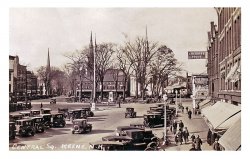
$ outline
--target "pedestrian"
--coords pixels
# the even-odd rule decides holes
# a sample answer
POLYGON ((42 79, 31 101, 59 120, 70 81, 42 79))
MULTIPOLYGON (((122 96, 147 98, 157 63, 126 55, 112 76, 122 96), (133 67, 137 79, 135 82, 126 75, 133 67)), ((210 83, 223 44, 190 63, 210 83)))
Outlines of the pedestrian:
POLYGON ((218 142, 218 138, 216 138, 214 143, 213 144, 213 149, 217 151, 221 151, 220 146, 220 144, 218 142))
POLYGON ((191 119, 192 113, 192 111, 190 109, 188 112, 188 118, 191 119))
POLYGON ((202 140, 200 139, 199 134, 194 141, 196 150, 199 151, 201 151, 202 140))
POLYGON ((192 148, 188 151, 196 151, 195 146, 194 142, 193 144, 192 142, 192 148))
POLYGON ((186 126, 183 131, 183 136, 185 144, 188 142, 189 132, 186 126))
POLYGON ((207 142, 211 147, 212 142, 211 141, 212 133, 210 129, 209 128, 207 135, 207 142))
POLYGON ((175 138, 176 145, 178 145, 178 133, 177 135, 176 133, 175 138))
POLYGON ((184 112, 184 106, 181 106, 181 110, 183 114, 184 112))
POLYGON ((180 130, 181 128, 181 132, 182 131, 184 127, 184 122, 183 124, 182 120, 180 120, 179 127, 180 130))
POLYGON ((120 109, 121 107, 121 96, 119 96, 118 99, 118 105, 120 109))
POLYGON ((196 138, 194 134, 192 134, 190 138, 191 138, 192 142, 194 143, 195 138, 196 138))
POLYGON ((173 125, 173 133, 176 134, 177 128, 177 124, 176 120, 174 120, 173 125))
POLYGON ((43 107, 42 101, 41 104, 40 108, 42 109, 43 107))
POLYGON ((186 105, 186 109, 185 107, 187 114, 188 112, 188 107, 186 105))
POLYGON ((180 128, 177 134, 178 136, 178 143, 179 141, 182 146, 183 138, 183 133, 181 129, 180 128))

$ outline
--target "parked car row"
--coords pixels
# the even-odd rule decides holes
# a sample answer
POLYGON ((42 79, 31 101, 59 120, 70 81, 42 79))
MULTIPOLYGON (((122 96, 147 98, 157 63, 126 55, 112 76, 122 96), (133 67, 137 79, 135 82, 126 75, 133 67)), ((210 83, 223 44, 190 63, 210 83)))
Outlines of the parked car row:
POLYGON ((31 109, 32 108, 31 103, 29 100, 26 105, 26 102, 14 102, 16 103, 13 102, 9 103, 9 112, 11 112, 23 110, 31 109))
POLYGON ((89 148, 93 150, 116 151, 115 150, 121 151, 132 150, 145 150, 150 145, 154 145, 151 143, 155 143, 159 142, 159 140, 153 133, 151 129, 150 130, 143 128, 145 127, 138 126, 134 124, 129 125, 131 126, 119 126, 115 131, 115 135, 111 135, 103 137, 102 136, 102 141, 95 142, 91 143, 89 143, 89 148))
POLYGON ((21 112, 18 113, 20 114, 15 114, 9 115, 9 139, 14 139, 16 135, 18 135, 22 137, 25 136, 34 136, 36 132, 37 133, 42 133, 47 129, 54 127, 64 127, 66 124, 64 117, 62 113, 51 113, 51 109, 49 108, 44 108, 40 110, 42 111, 37 110, 33 110, 21 112))

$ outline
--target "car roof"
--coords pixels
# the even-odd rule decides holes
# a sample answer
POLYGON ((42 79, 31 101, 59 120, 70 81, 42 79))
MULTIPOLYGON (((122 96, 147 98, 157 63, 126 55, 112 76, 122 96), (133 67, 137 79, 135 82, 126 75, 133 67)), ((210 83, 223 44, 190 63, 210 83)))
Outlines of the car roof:
POLYGON ((9 122, 9 124, 15 124, 15 122, 9 122))
POLYGON ((51 110, 51 108, 42 108, 40 109, 47 110, 51 110))
POLYGON ((158 114, 158 116, 162 114, 158 113, 149 113, 147 114, 143 114, 146 116, 153 115, 157 116, 158 114))
POLYGON ((132 126, 118 126, 117 128, 118 130, 127 129, 143 129, 141 128, 140 128, 132 126))
POLYGON ((52 115, 63 115, 63 113, 59 113, 53 112, 52 115))
POLYGON ((33 120, 29 118, 27 119, 28 118, 24 119, 16 120, 17 121, 31 121, 33 120))
POLYGON ((98 141, 96 142, 92 142, 88 144, 93 145, 122 145, 120 146, 125 145, 121 142, 111 141, 98 141))
POLYGON ((30 117, 30 119, 43 118, 40 116, 36 116, 34 117, 30 117))
POLYGON ((73 122, 76 121, 87 121, 87 119, 77 119, 73 120, 73 122))
POLYGON ((129 132, 144 132, 144 130, 138 129, 130 129, 125 131, 129 132))
POLYGON ((39 110, 29 110, 32 111, 41 111, 39 110))
POLYGON ((52 114, 40 114, 40 116, 52 116, 52 114))
POLYGON ((19 112, 20 114, 24 114, 25 113, 30 114, 30 112, 19 112))
POLYGON ((113 138, 117 139, 121 139, 132 140, 132 138, 128 136, 121 136, 112 135, 103 137, 104 138, 111 139, 113 138))

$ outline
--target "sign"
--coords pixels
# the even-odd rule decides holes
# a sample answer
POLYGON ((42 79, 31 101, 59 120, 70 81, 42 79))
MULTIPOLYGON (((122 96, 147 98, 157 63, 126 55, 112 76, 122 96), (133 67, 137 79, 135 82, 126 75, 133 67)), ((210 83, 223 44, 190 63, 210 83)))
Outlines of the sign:
POLYGON ((207 52, 205 51, 188 51, 188 59, 207 59, 206 56, 207 52))
POLYGON ((208 85, 208 77, 195 77, 194 80, 194 84, 197 85, 208 85))

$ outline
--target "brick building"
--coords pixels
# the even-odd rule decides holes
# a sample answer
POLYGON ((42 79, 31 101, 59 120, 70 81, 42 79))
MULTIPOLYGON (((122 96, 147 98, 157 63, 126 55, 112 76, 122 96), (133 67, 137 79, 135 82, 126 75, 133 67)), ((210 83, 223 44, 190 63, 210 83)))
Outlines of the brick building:
POLYGON ((216 8, 218 16, 218 27, 211 21, 211 29, 208 33, 209 46, 208 47, 208 61, 207 68, 209 79, 209 93, 212 98, 216 101, 221 100, 225 102, 231 103, 235 105, 241 105, 241 8, 216 8))

